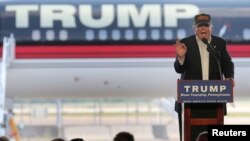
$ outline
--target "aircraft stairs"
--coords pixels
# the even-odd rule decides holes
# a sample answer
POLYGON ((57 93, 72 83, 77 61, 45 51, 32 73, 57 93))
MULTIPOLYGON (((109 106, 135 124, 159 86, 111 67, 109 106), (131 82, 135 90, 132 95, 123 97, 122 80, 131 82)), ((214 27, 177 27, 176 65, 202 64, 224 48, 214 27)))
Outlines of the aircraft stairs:
POLYGON ((13 108, 12 102, 11 100, 6 98, 6 80, 7 72, 11 59, 12 61, 14 57, 14 53, 12 50, 14 49, 15 45, 15 40, 13 34, 9 36, 11 37, 4 37, 3 42, 2 58, 1 62, 0 73, 0 136, 6 136, 10 138, 15 141, 20 141, 19 133, 14 120, 13 117, 12 107, 13 108))

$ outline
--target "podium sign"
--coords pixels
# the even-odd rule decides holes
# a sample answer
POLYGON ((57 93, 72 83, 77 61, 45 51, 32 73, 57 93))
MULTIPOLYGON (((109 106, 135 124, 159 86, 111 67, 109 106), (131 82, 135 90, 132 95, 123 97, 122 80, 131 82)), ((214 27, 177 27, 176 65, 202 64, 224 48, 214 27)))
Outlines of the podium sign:
POLYGON ((231 80, 177 80, 177 89, 178 93, 177 100, 180 103, 224 103, 233 102, 233 85, 231 80))

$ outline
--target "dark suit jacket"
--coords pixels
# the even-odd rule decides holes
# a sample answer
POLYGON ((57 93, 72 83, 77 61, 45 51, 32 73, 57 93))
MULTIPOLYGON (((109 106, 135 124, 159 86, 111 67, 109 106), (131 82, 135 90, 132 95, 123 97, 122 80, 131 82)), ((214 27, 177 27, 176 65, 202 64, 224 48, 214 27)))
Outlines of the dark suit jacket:
MULTIPOLYGON (((182 39, 181 42, 185 44, 187 47, 187 51, 185 56, 185 60, 183 65, 180 65, 180 64, 177 58, 176 59, 174 65, 176 72, 181 74, 181 79, 186 80, 202 80, 202 73, 201 56, 200 56, 198 44, 196 40, 196 36, 192 34, 192 36, 182 39)), ((217 55, 221 68, 221 74, 226 78, 233 78, 234 76, 234 65, 230 56, 226 48, 226 41, 221 38, 214 36, 212 36, 211 43, 210 43, 212 47, 215 47, 216 53, 216 57, 217 55)), ((190 106, 191 110, 191 117, 197 117, 201 118, 208 117, 216 117, 217 113, 216 109, 219 104, 220 106, 220 103, 196 103, 194 104, 186 103, 185 102, 184 107, 186 107, 190 106)), ((218 62, 215 58, 210 52, 209 55, 209 80, 217 80, 221 79, 218 62)), ((192 127, 191 138, 193 140, 196 138, 197 134, 205 130, 206 130, 206 126, 201 126, 195 127, 196 126, 192 127)), ((179 115, 181 115, 182 109, 181 104, 177 104, 176 106, 179 110, 177 111, 179 115)), ((223 103, 224 111, 224 116, 225 114, 226 116, 227 112, 226 104, 223 103)), ((180 121, 180 126, 182 126, 180 121)))
MULTIPOLYGON (((176 58, 174 65, 175 69, 177 73, 181 73, 181 79, 186 80, 202 80, 202 76, 201 57, 199 51, 198 43, 197 43, 195 34, 191 36, 183 39, 180 41, 185 44, 187 47, 187 51, 185 56, 185 60, 183 65, 180 65, 178 59, 176 58)), ((212 36, 211 43, 210 43, 212 47, 214 47, 217 52, 216 56, 218 56, 221 68, 221 71, 225 78, 233 78, 234 76, 234 65, 230 56, 226 48, 226 42, 224 39, 214 36, 212 36)), ((209 53, 209 80, 214 80, 221 79, 219 70, 218 63, 211 53, 209 53)))

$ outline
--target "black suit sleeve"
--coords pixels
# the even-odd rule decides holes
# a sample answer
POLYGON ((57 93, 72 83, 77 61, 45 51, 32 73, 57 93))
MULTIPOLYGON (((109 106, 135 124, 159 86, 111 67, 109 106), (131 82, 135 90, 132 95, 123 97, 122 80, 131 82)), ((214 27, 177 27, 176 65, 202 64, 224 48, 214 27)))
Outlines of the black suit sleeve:
POLYGON ((221 63, 222 73, 223 73, 225 78, 234 78, 234 65, 232 61, 232 59, 228 51, 227 52, 226 43, 224 43, 223 47, 221 49, 221 53, 220 55, 221 59, 221 63))
POLYGON ((176 72, 179 73, 184 73, 185 68, 184 70, 184 64, 182 65, 180 64, 178 59, 176 56, 176 59, 174 63, 174 67, 176 72))

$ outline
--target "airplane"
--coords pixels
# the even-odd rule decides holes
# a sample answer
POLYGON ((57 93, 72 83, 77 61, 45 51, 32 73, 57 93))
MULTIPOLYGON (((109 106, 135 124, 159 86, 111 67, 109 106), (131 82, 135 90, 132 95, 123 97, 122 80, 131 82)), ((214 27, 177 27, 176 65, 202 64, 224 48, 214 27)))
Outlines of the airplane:
POLYGON ((23 0, 0 0, 0 37, 2 41, 2 46, 0 50, 2 54, 1 73, 2 98, 21 99, 34 99, 101 98, 143 98, 176 97, 177 91, 177 81, 181 76, 174 71, 175 49, 174 44, 176 39, 185 37, 193 34, 192 24, 194 15, 204 12, 212 16, 214 34, 223 38, 228 41, 228 49, 235 64, 235 77, 236 85, 234 89, 235 98, 249 98, 250 87, 248 86, 250 79, 248 74, 250 67, 250 26, 249 10, 250 0, 227 0, 227 2, 216 0, 199 1, 193 0, 156 0, 152 1, 134 0, 86 0, 82 2, 78 0, 45 0, 41 1, 23 0))
POLYGON ((236 79, 235 95, 244 97, 248 97, 249 88, 248 85, 249 80, 247 75, 249 63, 249 44, 250 37, 248 33, 250 32, 249 23, 248 7, 250 2, 246 0, 240 0, 236 2, 232 0, 226 2, 218 1, 188 1, 184 0, 180 1, 168 0, 169 1, 158 0, 151 2, 124 0, 119 1, 111 0, 98 1, 96 0, 88 0, 81 2, 76 0, 50 1, 45 0, 38 2, 27 0, 21 2, 16 0, 9 1, 1 1, 1 38, 8 37, 12 34, 14 38, 13 49, 7 53, 9 59, 6 70, 6 96, 13 98, 66 98, 70 97, 95 98, 147 97, 151 98, 162 97, 176 97, 176 90, 177 80, 180 76, 174 71, 173 64, 175 56, 175 49, 173 45, 176 39, 185 37, 189 35, 193 34, 192 25, 194 15, 203 12, 212 14, 213 20, 213 29, 215 35, 225 38, 228 42, 228 49, 232 56, 235 63, 235 81, 236 79), (233 4, 234 10, 230 9, 233 4))

